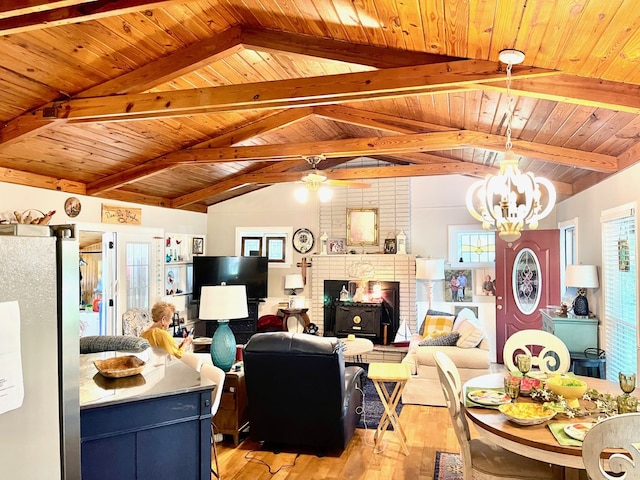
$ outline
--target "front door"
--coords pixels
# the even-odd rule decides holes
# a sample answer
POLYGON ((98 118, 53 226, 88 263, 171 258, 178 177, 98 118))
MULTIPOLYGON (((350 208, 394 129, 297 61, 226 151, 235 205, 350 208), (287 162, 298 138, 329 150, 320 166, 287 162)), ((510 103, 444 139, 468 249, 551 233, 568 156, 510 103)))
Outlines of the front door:
POLYGON ((528 329, 542 329, 542 321, 539 309, 552 305, 560 305, 560 287, 559 230, 541 230, 539 231, 523 231, 521 237, 510 246, 501 239, 496 238, 496 350, 498 363, 503 363, 502 351, 507 338, 517 331, 528 329))

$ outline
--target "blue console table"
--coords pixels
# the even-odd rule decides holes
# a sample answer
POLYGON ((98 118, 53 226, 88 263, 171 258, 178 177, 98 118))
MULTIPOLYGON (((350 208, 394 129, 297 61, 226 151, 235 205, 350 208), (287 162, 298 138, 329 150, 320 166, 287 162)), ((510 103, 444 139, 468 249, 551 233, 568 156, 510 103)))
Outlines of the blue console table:
POLYGON ((174 359, 160 365, 150 360, 141 376, 118 379, 107 379, 99 374, 91 362, 96 358, 104 358, 104 354, 81 355, 81 376, 81 408, 80 412, 81 430, 81 467, 83 480, 131 479, 140 480, 167 478, 203 480, 211 478, 211 393, 214 385, 201 385, 199 374, 189 367, 174 359))

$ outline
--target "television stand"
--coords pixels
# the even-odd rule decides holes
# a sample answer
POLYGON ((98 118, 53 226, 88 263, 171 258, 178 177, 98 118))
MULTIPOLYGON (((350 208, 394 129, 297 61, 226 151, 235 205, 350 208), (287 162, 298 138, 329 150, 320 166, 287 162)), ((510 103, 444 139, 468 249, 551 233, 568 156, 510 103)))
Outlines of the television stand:
MULTIPOLYGON (((258 310, 259 300, 248 300, 248 317, 241 319, 234 319, 229 321, 229 325, 235 337, 237 344, 246 344, 251 336, 252 336, 257 332, 258 310)), ((212 337, 217 329, 218 327, 218 322, 214 320, 199 320, 206 324, 205 336, 212 337)))

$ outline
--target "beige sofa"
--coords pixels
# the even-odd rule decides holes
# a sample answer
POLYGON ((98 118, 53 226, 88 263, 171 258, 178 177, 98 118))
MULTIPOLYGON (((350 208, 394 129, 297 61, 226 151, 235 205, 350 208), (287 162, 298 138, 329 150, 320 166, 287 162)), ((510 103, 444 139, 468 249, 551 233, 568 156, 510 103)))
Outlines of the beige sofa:
POLYGON ((458 368, 462 382, 477 376, 489 373, 490 366, 489 341, 485 335, 477 346, 466 348, 458 346, 420 346, 419 342, 424 339, 422 335, 414 334, 411 341, 408 352, 402 362, 410 366, 412 376, 405 388, 402 399, 403 403, 442 406, 446 406, 433 357, 434 351, 442 351, 451 358, 458 368))

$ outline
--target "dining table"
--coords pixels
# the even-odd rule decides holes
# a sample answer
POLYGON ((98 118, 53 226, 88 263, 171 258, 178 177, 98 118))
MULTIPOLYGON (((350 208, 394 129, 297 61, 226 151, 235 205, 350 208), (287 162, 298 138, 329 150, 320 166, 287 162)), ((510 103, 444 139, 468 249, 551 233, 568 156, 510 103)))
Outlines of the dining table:
MULTIPOLYGON (((560 467, 559 478, 570 479, 585 478, 581 441, 576 445, 561 445, 552 432, 548 425, 558 423, 572 424, 578 422, 594 422, 599 414, 583 417, 571 418, 564 414, 559 413, 551 419, 537 425, 518 425, 508 420, 498 409, 474 404, 468 400, 467 393, 479 389, 496 389, 504 386, 505 372, 481 375, 468 380, 463 386, 463 403, 466 416, 474 426, 480 436, 512 452, 560 467)), ((622 393, 618 383, 591 377, 575 376, 586 381, 589 389, 594 389, 601 393, 609 393, 617 395, 622 393)), ((532 398, 522 395, 515 401, 522 402, 533 402, 532 398)), ((589 401, 580 399, 581 407, 589 401)))

